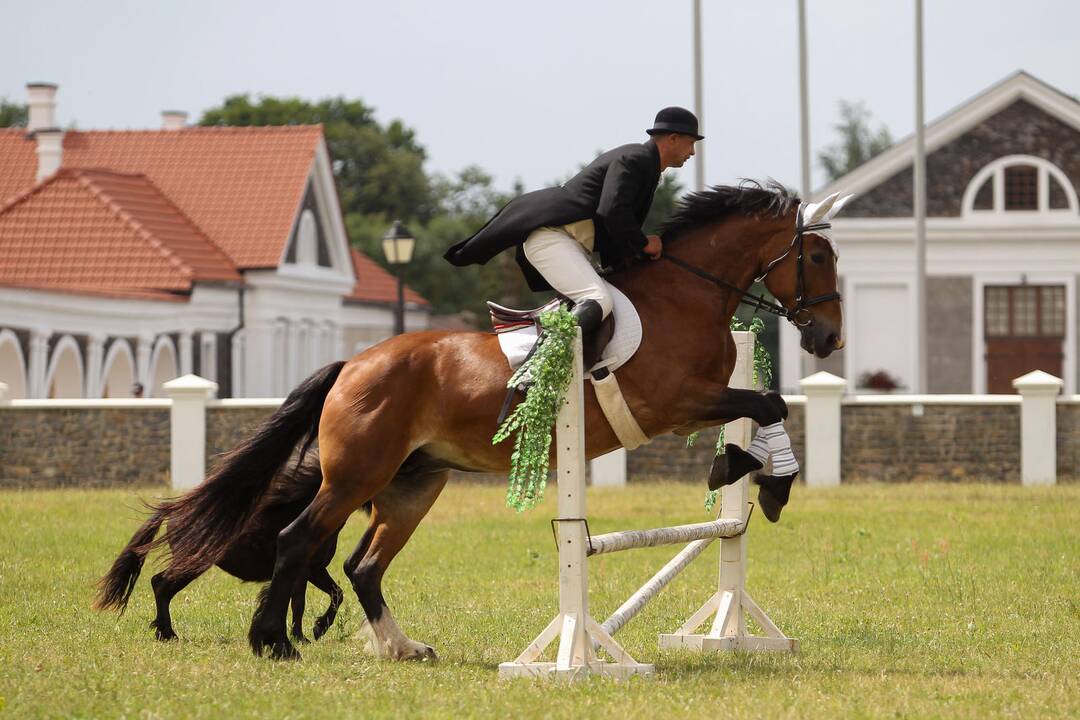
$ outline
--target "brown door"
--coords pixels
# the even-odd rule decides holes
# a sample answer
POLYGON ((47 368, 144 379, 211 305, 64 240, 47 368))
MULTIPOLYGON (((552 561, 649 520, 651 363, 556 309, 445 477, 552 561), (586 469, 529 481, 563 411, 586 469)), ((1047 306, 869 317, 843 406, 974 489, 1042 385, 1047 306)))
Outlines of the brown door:
POLYGON ((1063 344, 1066 322, 1064 286, 986 286, 984 299, 987 376, 987 390, 991 393, 1013 393, 1012 380, 1026 373, 1038 369, 1061 378, 1063 365, 1063 344))

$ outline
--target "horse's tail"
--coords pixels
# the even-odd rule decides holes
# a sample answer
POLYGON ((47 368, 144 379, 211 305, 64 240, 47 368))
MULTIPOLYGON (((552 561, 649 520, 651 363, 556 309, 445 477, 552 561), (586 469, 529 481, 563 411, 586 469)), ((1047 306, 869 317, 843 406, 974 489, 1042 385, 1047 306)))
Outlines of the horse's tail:
POLYGON ((125 609, 132 593, 151 545, 164 519, 164 514, 159 511, 155 513, 139 528, 114 562, 108 573, 98 581, 94 607, 98 610, 112 609, 122 613, 125 609))
POLYGON ((170 524, 166 535, 152 542, 155 547, 167 540, 171 550, 171 559, 165 577, 175 578, 204 572, 218 562, 251 517, 275 476, 288 460, 298 442, 304 440, 297 466, 303 462, 303 456, 317 436, 320 418, 325 398, 336 381, 345 363, 339 360, 319 370, 294 389, 280 408, 263 423, 252 436, 225 454, 217 466, 203 483, 179 498, 161 503, 154 508, 170 524))

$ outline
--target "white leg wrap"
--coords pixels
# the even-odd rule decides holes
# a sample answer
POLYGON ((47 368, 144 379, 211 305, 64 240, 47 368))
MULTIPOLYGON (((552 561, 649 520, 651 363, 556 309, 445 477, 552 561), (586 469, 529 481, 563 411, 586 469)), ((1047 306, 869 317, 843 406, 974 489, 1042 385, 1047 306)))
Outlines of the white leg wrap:
POLYGON ((782 421, 760 428, 759 433, 765 436, 773 462, 773 473, 777 476, 785 476, 792 475, 799 471, 799 465, 792 451, 790 439, 785 430, 782 421))
POLYGON ((748 453, 763 466, 767 463, 770 453, 768 440, 765 433, 764 428, 759 428, 751 444, 747 449, 748 453))

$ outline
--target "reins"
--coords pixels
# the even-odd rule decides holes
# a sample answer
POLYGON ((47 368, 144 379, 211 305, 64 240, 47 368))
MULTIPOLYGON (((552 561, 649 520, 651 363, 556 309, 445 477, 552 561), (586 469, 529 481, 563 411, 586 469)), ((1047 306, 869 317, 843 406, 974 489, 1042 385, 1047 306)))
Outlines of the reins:
POLYGON ((810 306, 834 300, 841 300, 840 292, 834 292, 810 298, 804 298, 805 282, 804 233, 827 229, 831 227, 830 223, 817 223, 804 226, 799 216, 796 227, 796 233, 789 248, 782 255, 770 262, 761 276, 755 278, 755 282, 763 280, 776 265, 790 254, 793 249, 797 249, 797 262, 795 308, 789 310, 779 303, 770 301, 762 295, 754 295, 745 290, 679 258, 666 253, 661 257, 681 268, 715 285, 734 291, 741 296, 739 302, 759 310, 785 318, 798 327, 804 327, 813 323, 813 318, 807 311, 810 306))

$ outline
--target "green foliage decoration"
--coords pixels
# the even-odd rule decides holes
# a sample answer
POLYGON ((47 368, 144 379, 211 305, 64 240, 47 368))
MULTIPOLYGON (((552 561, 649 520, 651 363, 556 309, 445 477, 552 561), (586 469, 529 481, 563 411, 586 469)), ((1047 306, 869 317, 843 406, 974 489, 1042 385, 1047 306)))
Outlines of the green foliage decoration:
POLYGON ((506 387, 514 387, 527 378, 531 383, 525 398, 509 415, 493 437, 492 444, 498 444, 516 432, 506 499, 507 506, 521 512, 542 501, 547 479, 552 433, 560 405, 563 401, 572 376, 573 346, 577 326, 573 315, 562 306, 539 316, 542 330, 534 354, 510 378, 506 387))

